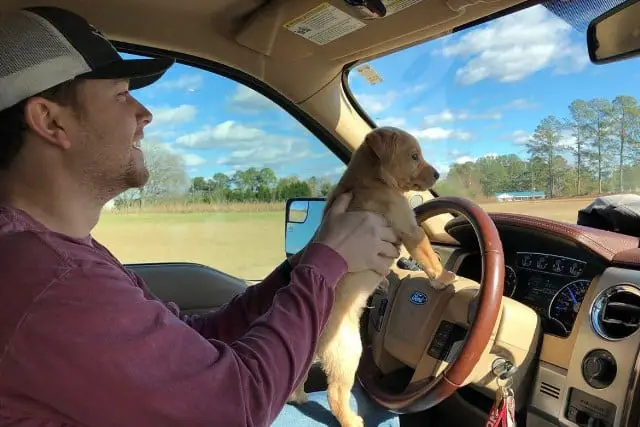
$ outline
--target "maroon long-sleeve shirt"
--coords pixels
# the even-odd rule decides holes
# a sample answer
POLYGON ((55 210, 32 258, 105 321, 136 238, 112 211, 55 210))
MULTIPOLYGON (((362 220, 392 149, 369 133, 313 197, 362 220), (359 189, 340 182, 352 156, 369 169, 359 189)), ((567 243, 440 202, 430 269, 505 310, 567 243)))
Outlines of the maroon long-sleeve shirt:
POLYGON ((251 287, 220 310, 204 317, 181 317, 175 304, 163 304, 153 296, 139 277, 123 267, 110 252, 92 238, 74 239, 48 230, 24 212, 0 204, 0 426, 182 427, 243 426, 267 426, 272 422, 312 361, 313 351, 333 303, 334 285, 346 271, 346 263, 335 251, 321 244, 312 243, 289 275, 277 268, 261 284, 251 287))

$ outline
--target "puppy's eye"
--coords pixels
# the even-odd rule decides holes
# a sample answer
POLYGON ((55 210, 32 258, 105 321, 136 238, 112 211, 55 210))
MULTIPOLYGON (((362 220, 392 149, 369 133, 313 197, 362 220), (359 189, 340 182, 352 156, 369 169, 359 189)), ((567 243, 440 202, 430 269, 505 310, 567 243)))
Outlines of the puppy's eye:
POLYGON ((420 160, 419 159, 419 157, 417 153, 413 153, 411 156, 412 159, 416 161, 420 160))

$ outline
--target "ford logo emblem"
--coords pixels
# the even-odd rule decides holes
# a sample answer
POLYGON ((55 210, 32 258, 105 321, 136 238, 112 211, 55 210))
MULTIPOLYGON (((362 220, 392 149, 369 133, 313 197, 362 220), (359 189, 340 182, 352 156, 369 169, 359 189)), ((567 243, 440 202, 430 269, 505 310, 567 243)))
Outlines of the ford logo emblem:
POLYGON ((427 298, 426 294, 420 291, 415 291, 411 294, 410 299, 410 301, 414 304, 418 305, 422 305, 426 304, 427 300, 427 298))

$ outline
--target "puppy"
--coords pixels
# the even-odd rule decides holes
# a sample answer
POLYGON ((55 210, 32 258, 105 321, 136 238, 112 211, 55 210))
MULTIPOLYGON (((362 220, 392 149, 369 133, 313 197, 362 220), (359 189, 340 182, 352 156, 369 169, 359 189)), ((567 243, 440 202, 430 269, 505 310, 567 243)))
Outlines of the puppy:
MULTIPOLYGON (((439 176, 436 170, 424 160, 419 144, 411 134, 393 127, 383 127, 372 130, 354 154, 345 172, 328 198, 324 213, 341 193, 350 192, 354 195, 348 210, 362 210, 373 211, 382 215, 415 260, 421 263, 434 288, 442 288, 456 279, 455 274, 444 269, 423 230, 417 222, 413 210, 403 193, 410 190, 425 191, 434 185, 439 176)), ((359 326, 361 314, 368 298, 378 286, 388 286, 388 280, 373 271, 346 274, 337 285, 333 310, 320 338, 316 354, 328 378, 328 399, 331 410, 343 427, 360 427, 364 425, 362 419, 349 406, 350 395, 362 350, 359 326)), ((289 398, 289 402, 302 404, 308 400, 304 388, 306 375, 289 398)))

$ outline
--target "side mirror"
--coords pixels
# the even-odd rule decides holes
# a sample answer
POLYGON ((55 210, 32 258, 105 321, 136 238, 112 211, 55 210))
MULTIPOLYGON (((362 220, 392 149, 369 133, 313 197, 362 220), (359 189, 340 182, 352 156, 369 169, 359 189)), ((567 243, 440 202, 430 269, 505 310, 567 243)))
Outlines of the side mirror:
POLYGON ((586 32, 588 49, 590 60, 595 64, 602 64, 619 61, 640 55, 640 0, 627 0, 596 18, 590 23, 586 32))
POLYGON ((305 247, 321 224, 323 211, 326 203, 326 198, 310 197, 289 198, 286 204, 285 221, 285 250, 286 256, 290 256, 298 252, 305 247))

